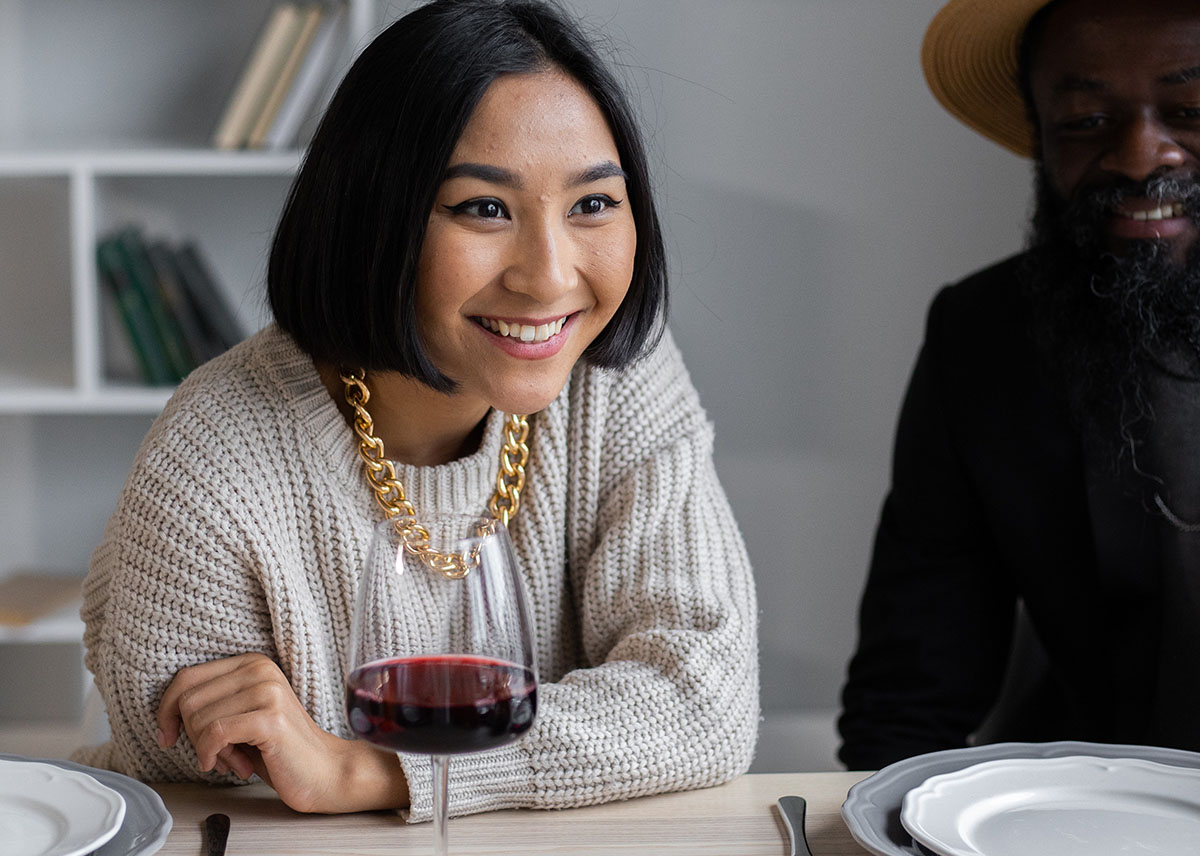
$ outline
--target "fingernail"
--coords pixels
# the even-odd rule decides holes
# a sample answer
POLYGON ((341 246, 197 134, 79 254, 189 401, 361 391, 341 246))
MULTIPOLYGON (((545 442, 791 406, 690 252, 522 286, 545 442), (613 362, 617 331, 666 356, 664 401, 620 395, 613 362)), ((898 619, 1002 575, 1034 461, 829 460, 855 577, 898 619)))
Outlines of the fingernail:
POLYGON ((165 734, 160 728, 156 730, 156 740, 160 748, 167 749, 169 745, 165 734))

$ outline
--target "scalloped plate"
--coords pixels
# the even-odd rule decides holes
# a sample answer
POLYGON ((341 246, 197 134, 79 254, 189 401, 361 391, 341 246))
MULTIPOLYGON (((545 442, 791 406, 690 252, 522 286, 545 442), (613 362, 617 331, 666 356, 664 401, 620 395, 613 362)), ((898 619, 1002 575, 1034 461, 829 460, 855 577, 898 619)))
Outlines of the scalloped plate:
POLYGON ((930 778, 904 796, 900 821, 916 842, 943 856, 1115 856, 1119 854, 1200 854, 1200 771, 1136 759, 1103 759, 1085 755, 1056 758, 994 760, 930 778))
POLYGON ((93 856, 145 856, 156 852, 163 846, 174 821, 157 792, 144 783, 119 773, 87 766, 66 760, 28 757, 0 753, 0 760, 28 762, 32 761, 86 774, 120 794, 126 802, 125 817, 119 829, 113 837, 93 852, 93 856))
POLYGON ((901 807, 905 794, 932 776, 963 769, 981 762, 1011 758, 1046 758, 1082 755, 1104 758, 1137 758, 1190 769, 1200 769, 1200 753, 1157 747, 1072 741, 1043 743, 1003 743, 934 752, 902 760, 886 767, 853 786, 840 811, 852 836, 863 848, 876 856, 924 856, 900 821, 901 807))
POLYGON ((83 773, 43 763, 0 760, 0 838, 5 856, 82 856, 95 850, 114 836, 120 827, 125 814, 125 801, 119 794, 83 773))

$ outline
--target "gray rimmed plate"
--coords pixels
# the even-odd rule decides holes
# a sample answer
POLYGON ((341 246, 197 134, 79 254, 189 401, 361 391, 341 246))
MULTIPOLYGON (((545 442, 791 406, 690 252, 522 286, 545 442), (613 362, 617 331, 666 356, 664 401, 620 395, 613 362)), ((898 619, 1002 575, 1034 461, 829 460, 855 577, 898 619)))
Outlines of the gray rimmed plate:
POLYGON ((172 826, 173 820, 158 794, 145 784, 122 774, 95 768, 60 759, 37 758, 0 753, 0 760, 39 762, 86 774, 120 794, 125 799, 126 811, 121 826, 114 836, 98 849, 91 856, 144 856, 155 853, 162 847, 172 826))
POLYGON ((1200 770, 1200 753, 1158 747, 1066 741, 1043 743, 1003 743, 934 752, 902 760, 886 767, 851 787, 840 812, 853 838, 863 847, 876 856, 926 856, 927 852, 917 848, 899 820, 904 795, 932 776, 957 771, 981 762, 1015 758, 1052 758, 1079 755, 1106 758, 1133 758, 1200 770))

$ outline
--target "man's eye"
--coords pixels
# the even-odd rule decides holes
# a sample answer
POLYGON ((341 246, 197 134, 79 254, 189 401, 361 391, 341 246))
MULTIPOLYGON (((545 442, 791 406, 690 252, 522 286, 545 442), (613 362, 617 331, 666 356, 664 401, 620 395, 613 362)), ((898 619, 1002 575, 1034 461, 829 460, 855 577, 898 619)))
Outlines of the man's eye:
POLYGON ((1105 117, 1098 115, 1090 115, 1063 120, 1059 123, 1059 127, 1066 131, 1086 131, 1095 130, 1101 127, 1105 121, 1105 117))
POLYGON ((616 207, 622 203, 604 194, 596 194, 585 197, 577 202, 572 208, 569 213, 573 215, 579 214, 593 216, 600 214, 609 209, 616 207))
POLYGON ((452 213, 463 214, 484 219, 494 219, 507 218, 508 214, 502 203, 494 198, 481 198, 468 200, 453 206, 447 206, 452 213))

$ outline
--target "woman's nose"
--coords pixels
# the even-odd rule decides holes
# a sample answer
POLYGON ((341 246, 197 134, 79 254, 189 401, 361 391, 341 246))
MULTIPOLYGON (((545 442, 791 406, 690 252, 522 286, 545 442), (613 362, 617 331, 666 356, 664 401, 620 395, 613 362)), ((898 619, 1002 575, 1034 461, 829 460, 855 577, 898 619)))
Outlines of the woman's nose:
POLYGON ((1169 129, 1156 119, 1143 116, 1128 122, 1120 128, 1109 151, 1103 156, 1100 166, 1108 171, 1120 174, 1134 181, 1142 181, 1161 170, 1178 168, 1184 164, 1186 152, 1175 140, 1169 129))
POLYGON ((505 286, 510 290, 526 294, 542 303, 549 304, 576 287, 578 281, 573 245, 561 226, 542 223, 522 230, 514 244, 505 276, 505 286))

